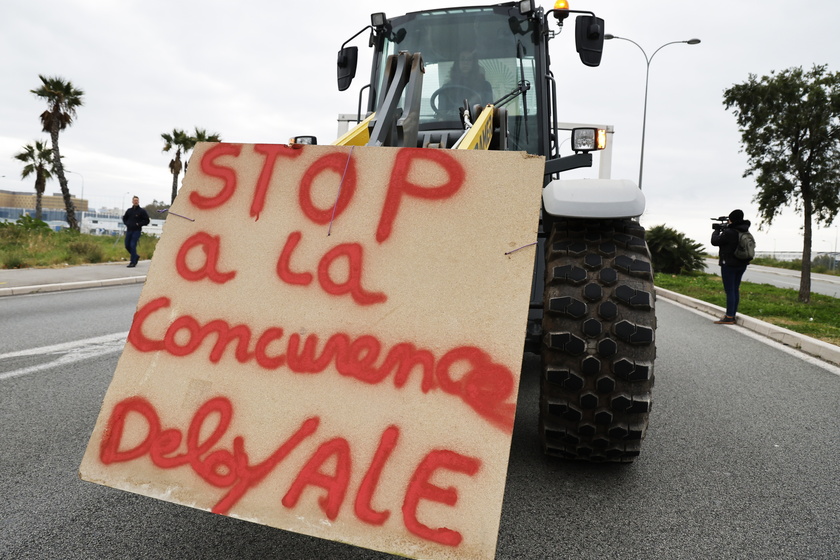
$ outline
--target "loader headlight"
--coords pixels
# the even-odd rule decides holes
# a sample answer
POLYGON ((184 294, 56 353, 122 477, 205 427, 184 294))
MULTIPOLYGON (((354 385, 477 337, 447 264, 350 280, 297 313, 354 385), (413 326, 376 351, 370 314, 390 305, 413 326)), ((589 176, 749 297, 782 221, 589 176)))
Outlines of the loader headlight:
POLYGON ((317 136, 296 136, 290 140, 289 144, 313 145, 317 145, 317 136))
POLYGON ((571 140, 572 144, 572 150, 577 153, 583 152, 585 153, 606 148, 606 130, 597 128, 574 128, 572 132, 571 140))
POLYGON ((386 16, 384 12, 380 12, 371 14, 371 25, 375 28, 381 28, 386 24, 387 20, 386 16))
POLYGON ((523 0, 519 2, 519 10, 521 14, 526 15, 532 13, 535 9, 535 0, 523 0))

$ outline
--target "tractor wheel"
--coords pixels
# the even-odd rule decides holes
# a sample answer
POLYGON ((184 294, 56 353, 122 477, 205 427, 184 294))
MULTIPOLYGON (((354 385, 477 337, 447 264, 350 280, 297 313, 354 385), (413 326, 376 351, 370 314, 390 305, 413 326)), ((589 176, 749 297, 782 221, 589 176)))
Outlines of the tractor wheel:
POLYGON ((654 381, 655 327, 653 271, 643 228, 633 220, 600 220, 569 219, 555 221, 546 248, 546 272, 544 300, 540 410, 540 430, 544 453, 549 455, 590 461, 631 462, 638 456, 647 427, 654 381))

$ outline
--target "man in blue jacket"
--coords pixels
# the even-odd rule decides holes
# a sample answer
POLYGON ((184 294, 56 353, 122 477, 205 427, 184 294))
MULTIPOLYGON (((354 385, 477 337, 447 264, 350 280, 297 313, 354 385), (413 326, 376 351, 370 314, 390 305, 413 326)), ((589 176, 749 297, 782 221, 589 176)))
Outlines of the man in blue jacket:
POLYGON ((130 259, 129 268, 136 267, 139 260, 139 256, 136 250, 141 234, 142 227, 150 223, 150 219, 146 210, 139 206, 139 198, 135 195, 132 200, 132 207, 127 210, 123 217, 123 222, 126 226, 125 247, 130 255, 130 259))
POLYGON ((743 275, 749 262, 736 257, 735 252, 739 242, 739 232, 747 232, 751 224, 750 220, 745 220, 743 211, 736 209, 731 212, 728 217, 728 223, 714 230, 711 239, 711 244, 719 247, 719 262, 721 269, 721 275, 726 296, 726 316, 714 322, 718 324, 736 324, 736 315, 740 298, 740 286, 743 275))

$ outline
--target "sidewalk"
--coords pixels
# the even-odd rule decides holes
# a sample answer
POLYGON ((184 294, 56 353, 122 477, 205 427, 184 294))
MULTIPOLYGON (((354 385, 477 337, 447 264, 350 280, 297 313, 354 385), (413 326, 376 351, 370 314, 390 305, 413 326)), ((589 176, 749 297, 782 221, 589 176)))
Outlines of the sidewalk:
MULTIPOLYGON (((127 268, 126 262, 71 266, 60 268, 34 269, 0 269, 0 297, 27 294, 126 284, 141 283, 145 281, 151 260, 140 261, 136 268, 127 268)), ((757 333, 821 359, 834 365, 840 366, 840 346, 836 346, 776 326, 757 319, 739 314, 737 320, 738 326, 757 333)), ((720 317, 726 311, 721 307, 660 288, 656 288, 657 297, 668 299, 701 311, 713 317, 720 317)), ((719 328, 736 328, 729 326, 722 326, 719 328)))
POLYGON ((144 283, 151 260, 139 261, 136 268, 127 268, 127 262, 108 263, 72 266, 60 268, 44 268, 0 269, 0 296, 16 295, 125 284, 144 283))

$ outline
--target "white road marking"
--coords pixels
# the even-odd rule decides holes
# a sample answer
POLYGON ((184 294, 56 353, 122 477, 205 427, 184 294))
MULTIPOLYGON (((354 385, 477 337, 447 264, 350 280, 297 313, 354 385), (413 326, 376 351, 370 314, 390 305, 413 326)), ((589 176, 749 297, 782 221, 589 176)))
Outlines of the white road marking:
POLYGON ((53 359, 45 363, 0 373, 0 381, 42 371, 60 366, 64 366, 90 358, 121 351, 123 349, 128 332, 123 332, 83 340, 0 354, 0 364, 9 359, 38 355, 53 356, 53 359))

